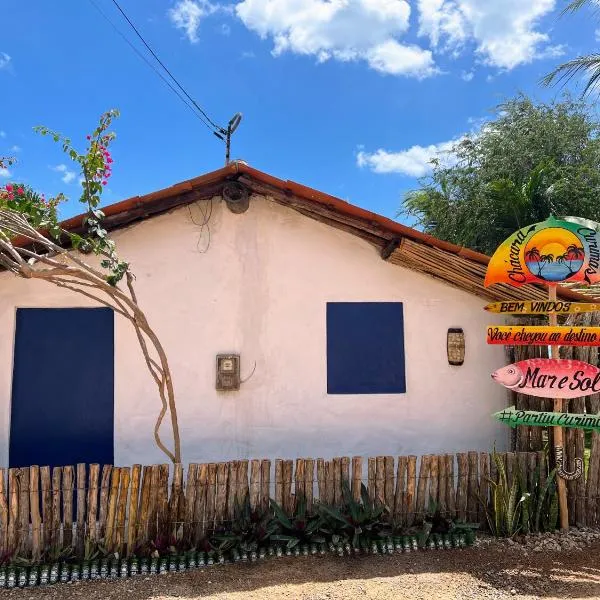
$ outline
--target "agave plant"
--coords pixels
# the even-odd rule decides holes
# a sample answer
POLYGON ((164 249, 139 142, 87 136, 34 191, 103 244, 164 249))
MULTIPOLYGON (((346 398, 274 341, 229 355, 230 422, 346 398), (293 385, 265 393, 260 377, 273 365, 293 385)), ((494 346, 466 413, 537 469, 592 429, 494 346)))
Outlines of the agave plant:
POLYGON ((383 505, 378 505, 370 498, 367 488, 361 483, 360 501, 355 500, 347 483, 343 482, 343 505, 340 509, 319 504, 318 508, 325 521, 323 531, 340 537, 344 540, 348 540, 354 548, 368 547, 373 541, 391 535, 391 530, 382 518, 388 509, 383 505))
POLYGON ((298 495, 296 501, 296 507, 293 516, 288 517, 283 509, 273 499, 270 502, 278 532, 271 536, 271 541, 285 542, 288 548, 292 548, 300 544, 312 544, 325 543, 326 539, 322 534, 321 529, 326 521, 320 513, 314 514, 308 514, 306 500, 304 496, 298 495))

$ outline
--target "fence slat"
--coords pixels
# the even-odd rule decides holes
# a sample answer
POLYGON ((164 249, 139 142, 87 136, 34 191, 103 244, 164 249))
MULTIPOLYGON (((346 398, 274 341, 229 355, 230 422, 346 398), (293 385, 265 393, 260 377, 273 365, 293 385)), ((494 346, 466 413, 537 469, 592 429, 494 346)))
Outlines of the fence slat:
MULTIPOLYGON (((180 517, 181 510, 183 510, 183 465, 180 463, 176 463, 173 468, 173 477, 171 485, 171 490, 168 503, 168 511, 170 524, 169 528, 174 539, 179 539, 180 517)), ((223 515, 224 515, 226 500, 226 481, 225 479, 223 494, 223 515)), ((221 463, 225 466, 227 464, 221 463)))
POLYGON ((261 482, 260 477, 260 461, 256 459, 250 460, 250 494, 249 498, 252 511, 257 511, 259 507, 260 501, 261 482))
POLYGON ((456 493, 456 510, 457 518, 461 521, 466 521, 467 517, 467 509, 468 503, 467 499, 468 493, 468 455, 465 453, 457 453, 458 469, 458 473, 456 493))
POLYGON ((329 460, 324 462, 325 474, 325 486, 327 501, 326 499, 327 504, 332 505, 334 502, 334 468, 333 461, 329 460))
POLYGON ((407 471, 407 456, 399 456, 397 460, 396 486, 395 489, 393 515, 399 526, 402 526, 406 524, 406 494, 405 490, 407 471))
POLYGON ((393 512, 394 502, 394 491, 395 487, 394 466, 394 458, 391 456, 384 456, 384 501, 389 510, 393 512))
POLYGON ((136 538, 136 545, 145 541, 149 538, 149 528, 150 510, 151 492, 152 466, 144 466, 142 470, 142 480, 138 511, 139 516, 135 534, 136 538))
POLYGON ((139 463, 132 466, 131 477, 129 507, 127 513, 127 527, 125 539, 127 546, 127 556, 129 556, 135 551, 137 542, 138 520, 139 493, 140 489, 140 479, 142 467, 139 463))
POLYGON ((467 512, 469 522, 476 522, 478 519, 478 505, 479 483, 478 460, 478 456, 477 452, 472 451, 468 453, 468 466, 469 470, 468 481, 467 512))
POLYGON ((428 497, 426 500, 426 508, 428 509, 430 502, 432 502, 434 506, 437 506, 439 501, 439 457, 436 455, 430 455, 430 469, 429 492, 428 497))
POLYGON ((54 467, 52 470, 52 487, 51 510, 51 544, 54 548, 60 545, 60 539, 61 517, 60 513, 61 491, 62 467, 54 467))
POLYGON ((323 503, 328 503, 327 485, 326 476, 325 462, 323 458, 317 458, 316 465, 317 463, 317 471, 318 493, 319 501, 323 503))
POLYGON ((89 467, 88 488, 87 503, 87 535, 92 542, 95 542, 98 538, 97 534, 98 502, 98 490, 100 470, 99 464, 90 464, 89 467))
POLYGON ((305 498, 304 486, 305 482, 305 468, 304 459, 298 458, 296 460, 296 464, 294 476, 294 496, 296 503, 305 498))
POLYGON ((30 467, 30 484, 29 488, 30 494, 30 508, 31 516, 32 538, 32 559, 39 560, 42 550, 42 546, 46 547, 45 543, 42 545, 41 533, 42 523, 40 515, 39 494, 39 466, 35 465, 30 467))
POLYGON ((169 521, 168 506, 169 490, 168 486, 169 480, 169 464, 161 464, 159 467, 159 484, 158 499, 157 524, 159 536, 169 537, 169 521))
POLYGON ((0 467, 0 550, 3 554, 6 553, 8 544, 8 531, 9 527, 8 523, 9 513, 9 507, 7 495, 6 473, 6 469, 0 467))
POLYGON ((311 513, 313 506, 314 484, 314 460, 311 458, 306 458, 305 461, 305 471, 304 490, 306 502, 306 507, 308 512, 311 513))
POLYGON ((121 469, 120 485, 116 516, 115 539, 115 547, 121 556, 123 553, 123 546, 126 541, 125 522, 126 524, 126 511, 129 492, 130 478, 130 468, 125 467, 121 469))
POLYGON ((237 499, 239 504, 242 505, 246 498, 249 494, 249 479, 248 475, 249 465, 249 461, 245 459, 240 461, 239 462, 238 474, 237 481, 237 499))
POLYGON ((109 492, 107 520, 106 525, 106 534, 105 538, 106 548, 110 551, 114 551, 114 550, 116 515, 118 500, 118 494, 120 482, 121 469, 116 467, 112 468, 111 484, 109 492))
POLYGON ((274 490, 275 496, 275 502, 279 505, 277 506, 283 507, 283 463, 282 459, 276 459, 275 464, 275 486, 274 490))
POLYGON ((421 462, 418 479, 415 515, 415 519, 417 523, 420 523, 423 519, 425 515, 425 509, 427 500, 426 496, 428 489, 429 470, 430 460, 430 455, 421 456, 421 462))
POLYGON ((216 480, 215 515, 216 523, 220 525, 227 519, 227 513, 228 469, 228 465, 224 461, 217 464, 216 480))
POLYGON ((208 482, 208 465, 203 463, 198 466, 197 476, 196 493, 194 512, 195 531, 194 536, 194 544, 197 546, 204 536, 206 531, 205 515, 206 509, 206 502, 208 482))
POLYGON ((100 483, 100 490, 99 511, 97 531, 97 535, 99 539, 103 539, 105 537, 106 529, 106 524, 108 512, 108 505, 111 479, 112 469, 112 465, 103 465, 100 483))
POLYGON ((481 453, 479 458, 480 460, 480 497, 485 506, 480 504, 479 509, 479 521, 482 526, 487 526, 487 511, 486 509, 489 505, 489 486, 490 474, 489 453, 481 453))
POLYGON ((454 462, 455 458, 453 454, 444 455, 446 474, 446 492, 447 512, 450 518, 454 520, 456 513, 456 507, 455 503, 456 495, 454 472, 454 462))
POLYGON ((343 500, 343 486, 346 485, 350 490, 350 461, 349 457, 341 457, 340 459, 341 481, 342 485, 341 490, 341 494, 340 498, 343 500))
POLYGON ((19 485, 19 509, 20 513, 19 518, 19 526, 20 530, 19 539, 19 552, 24 555, 27 555, 29 550, 29 492, 29 467, 19 469, 19 475, 18 473, 19 485))
POLYGON ((77 516, 76 535, 75 546, 77 554, 82 555, 85 542, 86 504, 86 465, 80 462, 77 466, 77 516))
MULTIPOLYGON (((50 548, 52 544, 51 534, 52 512, 52 498, 51 485, 50 466, 42 466, 39 470, 41 494, 41 500, 43 527, 42 543, 44 548, 50 548)), ((37 500, 39 503, 39 498, 37 500)))
MULTIPOLYGON (((192 524, 194 517, 194 509, 196 490, 197 464, 193 463, 188 466, 186 486, 185 487, 185 510, 183 538, 184 544, 191 545, 193 540, 193 533, 194 529, 192 524)), ((229 463, 228 468, 231 467, 229 463)))
POLYGON ((352 496, 355 501, 360 501, 361 497, 361 486, 362 480, 363 462, 362 457, 358 456, 352 457, 352 496))
POLYGON ((65 466, 63 469, 62 494, 63 534, 63 547, 68 548, 73 546, 73 504, 74 482, 74 470, 72 466, 65 466))
POLYGON ((271 480, 270 475, 271 465, 271 461, 267 459, 263 459, 261 462, 261 490, 260 507, 263 512, 268 510, 270 505, 270 484, 271 480))
POLYGON ((413 455, 408 456, 407 471, 407 484, 405 512, 406 516, 406 522, 407 526, 411 526, 414 522, 416 509, 416 465, 417 457, 413 455))
POLYGON ((340 506, 342 502, 341 472, 341 461, 340 457, 334 457, 332 462, 333 478, 333 502, 336 506, 340 506))
POLYGON ((9 516, 8 537, 7 550, 10 554, 17 550, 19 539, 19 495, 17 469, 11 468, 8 472, 8 492, 9 516))
POLYGON ((293 460, 283 460, 282 479, 282 503, 284 511, 288 514, 292 514, 293 510, 293 499, 291 491, 292 487, 293 465, 293 460))
POLYGON ((375 498, 378 506, 385 505, 385 460, 383 456, 377 456, 376 459, 375 491, 375 498))
POLYGON ((445 517, 448 515, 448 511, 446 497, 447 493, 447 464, 445 455, 438 455, 438 508, 441 515, 445 517))
POLYGON ((227 503, 228 511, 228 518, 233 521, 236 509, 236 498, 238 485, 237 484, 238 471, 239 471, 238 461, 230 461, 228 464, 228 472, 229 470, 228 481, 227 503))

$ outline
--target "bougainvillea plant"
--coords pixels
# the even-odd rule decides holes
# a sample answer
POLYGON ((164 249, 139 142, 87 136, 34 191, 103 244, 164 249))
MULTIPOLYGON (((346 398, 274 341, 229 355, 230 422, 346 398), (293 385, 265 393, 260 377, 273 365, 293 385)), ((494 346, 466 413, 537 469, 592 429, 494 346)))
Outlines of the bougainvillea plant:
POLYGON ((79 166, 82 192, 79 199, 87 209, 79 230, 66 229, 60 224, 57 207, 67 198, 62 194, 47 199, 27 186, 19 183, 10 183, 0 188, 0 266, 23 278, 40 279, 75 292, 110 308, 130 322, 135 331, 148 369, 157 386, 162 404, 154 430, 155 441, 160 449, 174 462, 181 462, 181 448, 173 384, 165 351, 139 305, 134 286, 135 278, 127 262, 119 258, 114 242, 103 225, 104 214, 100 208, 102 193, 112 173, 113 160, 108 147, 116 136, 108 129, 119 112, 112 110, 102 115, 96 129, 87 137, 86 151, 79 153, 69 139, 45 127, 35 128, 41 135, 48 136, 61 143, 63 151, 79 166), (170 413, 173 441, 173 451, 165 445, 160 436, 160 427, 168 411, 170 413), (84 255, 94 255, 98 258, 91 264, 84 260, 84 255))

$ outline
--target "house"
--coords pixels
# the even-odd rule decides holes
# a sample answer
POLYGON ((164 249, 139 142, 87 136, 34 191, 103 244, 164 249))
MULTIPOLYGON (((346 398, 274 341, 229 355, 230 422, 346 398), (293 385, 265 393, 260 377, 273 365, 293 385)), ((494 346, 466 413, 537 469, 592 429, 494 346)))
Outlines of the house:
MULTIPOLYGON (((488 257, 437 239, 313 189, 276 178, 237 161, 220 170, 141 197, 135 197, 105 208, 106 223, 121 255, 132 264, 139 302, 166 349, 173 375, 184 462, 213 461, 239 458, 443 453, 506 446, 508 429, 489 416, 506 405, 505 389, 493 383, 489 374, 505 362, 503 348, 485 345, 486 326, 501 319, 482 310, 487 300, 546 297, 539 288, 482 287, 488 257), (463 365, 448 364, 447 337, 449 328, 462 328, 466 340, 463 365), (239 364, 239 390, 217 390, 217 364, 221 386, 234 385, 239 364)), ((79 295, 41 281, 23 280, 3 271, 0 275, 0 443, 0 465, 71 464, 78 462, 153 463, 166 461, 152 435, 161 403, 129 322, 79 295)), ((82 216, 67 220, 63 227, 76 231, 82 224, 82 216)), ((170 430, 165 426, 161 433, 167 442, 170 430)))

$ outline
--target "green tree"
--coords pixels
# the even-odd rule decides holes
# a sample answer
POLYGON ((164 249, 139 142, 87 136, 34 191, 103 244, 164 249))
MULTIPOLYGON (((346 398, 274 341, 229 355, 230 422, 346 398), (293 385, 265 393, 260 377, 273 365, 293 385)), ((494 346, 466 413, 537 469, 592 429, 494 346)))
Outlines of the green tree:
MULTIPOLYGON (((593 53, 577 57, 560 65, 541 80, 544 85, 567 84, 571 79, 577 76, 583 76, 585 81, 585 85, 582 96, 586 95, 597 87, 600 81, 600 53, 593 53)), ((597 0, 572 0, 564 10, 563 14, 576 12, 583 7, 588 4, 597 12, 599 7, 597 0)))
POLYGON ((400 214, 416 221, 416 226, 439 238, 489 254, 515 230, 528 224, 544 220, 550 215, 575 215, 600 221, 600 204, 597 200, 600 193, 600 124, 585 103, 566 97, 556 102, 536 104, 522 94, 497 106, 492 119, 485 123, 480 130, 456 143, 448 155, 451 160, 432 160, 432 173, 419 181, 419 188, 406 193, 400 214))

